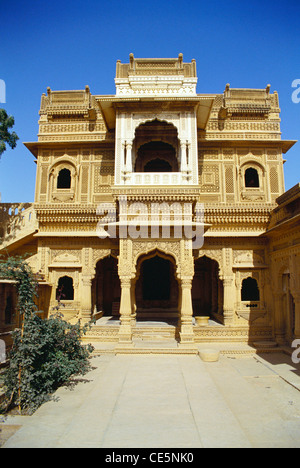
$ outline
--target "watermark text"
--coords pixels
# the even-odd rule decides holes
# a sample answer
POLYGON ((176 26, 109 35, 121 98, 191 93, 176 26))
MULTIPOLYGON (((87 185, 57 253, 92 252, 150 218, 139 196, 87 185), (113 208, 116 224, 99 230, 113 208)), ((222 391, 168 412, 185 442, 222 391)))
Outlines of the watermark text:
POLYGON ((4 80, 0 79, 0 103, 6 103, 6 85, 4 80))
POLYGON ((97 208, 97 215, 101 217, 97 225, 97 236, 102 239, 108 238, 133 239, 183 239, 190 242, 186 243, 187 248, 199 249, 202 248, 204 241, 204 205, 200 203, 196 203, 194 207, 192 203, 182 203, 176 202, 170 203, 164 202, 160 203, 154 202, 149 204, 141 202, 137 202, 129 203, 125 195, 119 202, 119 214, 114 204, 100 204, 97 208))
POLYGON ((300 339, 295 339, 292 343, 292 348, 296 348, 294 352, 292 354, 292 362, 295 364, 299 364, 300 362, 300 339))
POLYGON ((300 79, 295 79, 292 83, 292 88, 296 88, 295 89, 292 94, 292 102, 296 104, 300 103, 300 79))
POLYGON ((0 339, 0 363, 2 363, 6 361, 6 346, 4 341, 0 339))

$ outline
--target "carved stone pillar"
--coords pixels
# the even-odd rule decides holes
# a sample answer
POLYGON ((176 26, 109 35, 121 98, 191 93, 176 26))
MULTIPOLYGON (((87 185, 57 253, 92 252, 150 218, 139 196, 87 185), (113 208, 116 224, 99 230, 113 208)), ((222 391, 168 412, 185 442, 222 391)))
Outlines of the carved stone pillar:
POLYGON ((282 292, 276 293, 273 292, 274 304, 274 332, 276 341, 280 344, 285 344, 286 341, 285 334, 286 333, 284 320, 283 301, 283 294, 282 292))
POLYGON ((126 146, 126 172, 132 172, 132 145, 131 143, 127 143, 126 146))
POLYGON ((184 278, 180 280, 181 287, 180 302, 181 307, 180 322, 180 346, 189 347, 195 348, 194 340, 193 319, 192 294, 192 278, 184 278))
POLYGON ((86 323, 90 321, 91 320, 92 308, 92 280, 91 276, 84 276, 82 277, 81 288, 81 321, 82 323, 86 323))
POLYGON ((188 169, 187 164, 187 154, 186 143, 181 143, 181 172, 187 172, 188 169))
POLYGON ((121 179, 124 183, 126 180, 126 147, 125 142, 122 142, 121 145, 120 164, 120 171, 121 179))
POLYGON ((234 289, 234 284, 233 277, 231 276, 225 276, 223 277, 224 299, 223 309, 224 319, 224 324, 225 326, 229 326, 233 325, 234 317, 234 296, 235 298, 234 289))
POLYGON ((131 323, 132 327, 135 327, 136 323, 136 318, 137 314, 136 309, 137 311, 136 303, 135 292, 136 280, 131 282, 131 323))
POLYGON ((293 295, 294 299, 295 307, 295 328, 294 332, 295 338, 300 338, 300 293, 293 295))
POLYGON ((131 289, 131 279, 127 277, 120 277, 121 285, 120 315, 119 343, 119 346, 124 347, 124 346, 129 347, 133 347, 132 338, 132 327, 131 323, 132 317, 132 312, 131 289))

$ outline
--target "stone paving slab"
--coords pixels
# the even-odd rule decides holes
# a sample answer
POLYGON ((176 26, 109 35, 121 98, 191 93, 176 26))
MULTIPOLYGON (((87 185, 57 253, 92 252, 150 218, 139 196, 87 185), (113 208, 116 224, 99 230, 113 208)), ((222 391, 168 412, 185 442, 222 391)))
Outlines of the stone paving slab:
POLYGON ((241 358, 221 356, 219 362, 209 363, 203 362, 198 356, 178 355, 119 355, 108 354, 93 357, 93 370, 77 383, 74 388, 61 388, 55 393, 56 400, 46 403, 31 417, 17 416, 7 418, 6 425, 23 426, 15 432, 2 447, 7 448, 96 448, 201 448, 300 447, 300 393, 295 385, 300 383, 299 371, 287 356, 280 354, 248 355, 241 358))

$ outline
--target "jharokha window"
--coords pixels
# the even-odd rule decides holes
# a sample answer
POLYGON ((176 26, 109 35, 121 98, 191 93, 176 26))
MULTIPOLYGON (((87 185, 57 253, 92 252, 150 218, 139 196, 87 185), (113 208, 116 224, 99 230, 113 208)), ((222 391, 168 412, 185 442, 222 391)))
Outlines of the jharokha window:
POLYGON ((258 171, 254 168, 248 168, 245 172, 245 187, 248 188, 258 188, 260 187, 258 171))
POLYGON ((57 300, 74 300, 74 295, 73 280, 71 277, 65 276, 60 278, 59 279, 58 286, 56 292, 56 296, 57 300))
POLYGON ((61 169, 58 175, 57 180, 57 189, 70 189, 71 187, 71 173, 69 169, 61 169))
POLYGON ((242 286, 241 297, 242 301, 252 301, 256 302, 260 301, 260 294, 258 284, 256 279, 252 278, 248 278, 243 280, 242 286))

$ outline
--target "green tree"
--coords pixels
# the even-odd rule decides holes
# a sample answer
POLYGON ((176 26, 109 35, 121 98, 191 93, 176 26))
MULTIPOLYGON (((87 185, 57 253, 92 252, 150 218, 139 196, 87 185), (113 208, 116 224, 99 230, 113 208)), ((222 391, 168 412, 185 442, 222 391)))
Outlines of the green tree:
POLYGON ((9 367, 5 374, 5 382, 7 399, 4 410, 13 405, 18 405, 20 412, 32 413, 43 403, 49 399, 54 391, 60 386, 68 382, 73 375, 84 375, 90 368, 90 354, 93 349, 90 345, 84 346, 81 342, 81 337, 88 327, 81 327, 79 322, 75 325, 66 322, 58 311, 48 319, 44 320, 39 317, 35 301, 37 295, 38 283, 29 265, 21 257, 11 258, 0 264, 0 277, 8 278, 15 281, 18 295, 18 311, 22 319, 22 329, 15 329, 13 333, 13 346, 9 358, 9 367))
POLYGON ((14 126, 15 122, 14 117, 12 116, 8 116, 6 110, 2 109, 0 109, 0 158, 6 149, 6 144, 7 144, 13 149, 17 146, 17 141, 19 138, 15 132, 11 132, 10 129, 14 126))

